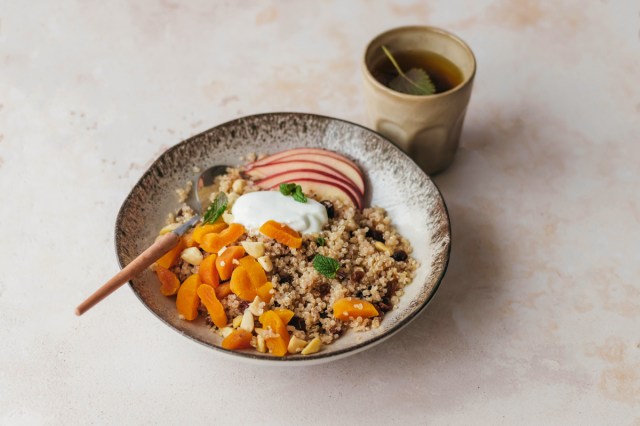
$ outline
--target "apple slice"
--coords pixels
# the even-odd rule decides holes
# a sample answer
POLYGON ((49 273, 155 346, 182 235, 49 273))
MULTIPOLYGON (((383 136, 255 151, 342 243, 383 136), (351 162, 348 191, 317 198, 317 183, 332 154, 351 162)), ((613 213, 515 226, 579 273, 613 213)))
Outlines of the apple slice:
POLYGON ((340 199, 344 201, 353 203, 357 208, 362 208, 362 198, 354 188, 337 179, 331 175, 316 171, 308 170, 293 170, 268 177, 255 182, 260 188, 267 189, 271 189, 278 188, 281 183, 295 183, 300 185, 305 193, 313 193, 322 200, 327 199, 340 199))
POLYGON ((296 161, 310 161, 322 164, 326 164, 342 173, 346 177, 352 181, 354 185, 363 196, 365 192, 365 183, 361 172, 359 168, 355 163, 343 156, 334 152, 322 149, 314 148, 298 148, 280 152, 264 158, 255 162, 249 164, 244 168, 248 171, 269 164, 296 161))
POLYGON ((283 151, 278 153, 267 156, 250 164, 257 165, 261 165, 276 161, 282 158, 287 157, 294 154, 301 153, 312 153, 325 155, 333 157, 341 160, 351 164, 354 168, 358 169, 357 165, 342 155, 325 149, 319 148, 295 148, 283 151))
POLYGON ((314 161, 304 160, 288 160, 288 158, 276 162, 258 166, 251 169, 245 173, 256 180, 263 179, 281 174, 286 172, 297 171, 315 171, 335 178, 356 191, 361 198, 364 194, 360 188, 355 186, 353 181, 347 177, 337 169, 327 164, 314 161))

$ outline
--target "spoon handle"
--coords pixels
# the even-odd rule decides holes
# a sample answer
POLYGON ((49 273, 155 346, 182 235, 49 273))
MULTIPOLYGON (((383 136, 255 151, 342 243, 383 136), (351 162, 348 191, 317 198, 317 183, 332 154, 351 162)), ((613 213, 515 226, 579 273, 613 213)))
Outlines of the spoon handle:
POLYGON ((79 316, 101 301, 117 289, 137 275, 142 272, 166 253, 177 245, 181 237, 199 218, 198 215, 175 230, 164 235, 132 261, 125 267, 90 296, 75 309, 75 314, 79 316))

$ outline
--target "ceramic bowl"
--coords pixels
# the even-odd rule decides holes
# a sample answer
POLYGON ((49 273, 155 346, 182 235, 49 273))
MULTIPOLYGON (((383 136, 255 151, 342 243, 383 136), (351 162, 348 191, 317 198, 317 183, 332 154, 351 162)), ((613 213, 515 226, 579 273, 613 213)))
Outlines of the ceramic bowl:
POLYGON ((147 170, 124 201, 117 218, 115 230, 116 251, 121 266, 125 266, 154 241, 168 214, 178 207, 175 189, 184 186, 185 182, 195 178, 194 166, 203 170, 215 164, 242 165, 241 158, 249 153, 274 153, 296 147, 318 147, 338 152, 355 161, 361 168, 367 180, 367 204, 385 208, 399 232, 412 243, 414 256, 420 264, 413 282, 407 286, 398 306, 386 314, 379 328, 366 332, 348 332, 330 345, 325 345, 320 352, 307 356, 297 355, 280 358, 254 351, 229 351, 220 347, 221 339, 200 318, 192 322, 179 319, 175 305, 175 298, 161 295, 156 275, 148 270, 130 282, 131 287, 142 303, 169 327, 221 354, 241 360, 250 360, 261 363, 296 365, 324 362, 348 356, 371 347, 396 333, 422 312, 434 294, 446 270, 450 251, 450 224, 444 200, 434 183, 412 160, 381 135, 353 123, 323 116, 299 113, 271 113, 240 118, 220 125, 188 139, 167 150, 147 170))

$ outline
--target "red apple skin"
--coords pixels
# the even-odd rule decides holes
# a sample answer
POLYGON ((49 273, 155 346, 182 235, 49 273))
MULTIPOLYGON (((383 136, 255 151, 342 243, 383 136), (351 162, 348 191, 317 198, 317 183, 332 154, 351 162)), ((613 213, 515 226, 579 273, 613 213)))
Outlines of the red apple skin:
POLYGON ((302 160, 296 160, 286 161, 284 160, 255 167, 245 173, 257 180, 264 179, 284 173, 296 171, 314 171, 334 177, 348 186, 358 193, 361 198, 364 194, 363 189, 356 187, 354 182, 348 177, 338 170, 326 164, 314 161, 302 160))
POLYGON ((350 160, 342 155, 325 149, 317 148, 295 148, 283 151, 278 153, 267 156, 250 164, 257 165, 255 166, 269 163, 291 155, 297 154, 306 153, 320 154, 333 157, 339 159, 352 165, 356 169, 358 169, 358 166, 350 160))
POLYGON ((342 174, 351 180, 356 188, 364 195, 365 189, 364 179, 361 171, 355 163, 342 155, 328 150, 315 148, 296 148, 271 155, 256 161, 245 166, 245 170, 248 171, 261 166, 278 162, 301 160, 318 162, 322 164, 328 164, 342 172, 342 174))
POLYGON ((283 183, 295 183, 301 185, 304 191, 310 191, 319 194, 328 193, 326 186, 333 188, 343 194, 346 199, 351 200, 352 203, 359 208, 362 208, 363 200, 359 193, 352 188, 346 185, 341 181, 330 175, 314 171, 303 170, 301 171, 291 171, 257 181, 256 184, 263 189, 272 189, 276 188, 283 183))
POLYGON ((365 190, 364 180, 361 169, 352 161, 343 155, 325 149, 315 148, 294 148, 274 154, 248 164, 245 167, 246 171, 263 165, 277 162, 297 160, 301 160, 316 161, 321 163, 330 164, 335 168, 341 170, 343 174, 352 180, 357 188, 364 194, 365 190), (335 164, 336 159, 341 163, 335 164), (331 158, 327 161, 327 157, 331 158))

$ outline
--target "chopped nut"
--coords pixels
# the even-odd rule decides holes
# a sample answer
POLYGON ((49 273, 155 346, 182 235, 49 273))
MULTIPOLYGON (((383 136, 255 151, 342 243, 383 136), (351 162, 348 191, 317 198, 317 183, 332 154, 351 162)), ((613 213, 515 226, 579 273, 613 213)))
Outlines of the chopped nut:
POLYGON ((163 235, 168 233, 178 228, 181 225, 178 223, 172 223, 163 227, 160 231, 159 235, 163 235))
POLYGON ((264 353, 266 353, 266 349, 265 340, 263 336, 259 334, 258 333, 256 344, 257 342, 256 348, 259 352, 264 353))
POLYGON ((232 214, 228 212, 224 212, 222 215, 222 218, 225 223, 229 224, 233 223, 234 218, 232 214))
POLYGON ((221 329, 220 328, 220 332, 223 338, 225 338, 229 336, 233 331, 233 328, 229 327, 225 327, 221 329))
POLYGON ((241 321, 242 323, 243 315, 238 315, 240 316, 235 317, 232 322, 233 328, 237 328, 240 327, 241 321))
POLYGON ((310 341, 302 350, 302 355, 307 355, 315 353, 319 351, 321 347, 321 341, 319 337, 316 337, 310 341))
POLYGON ((238 179, 234 181, 232 185, 232 190, 236 193, 240 194, 244 189, 246 185, 246 181, 243 179, 238 179))
POLYGON ((248 308, 251 312, 253 315, 258 316, 262 315, 264 313, 264 309, 265 303, 261 300, 259 296, 256 296, 253 301, 249 306, 248 308))
POLYGON ((266 272, 271 272, 273 269, 273 265, 271 260, 269 256, 262 256, 257 259, 258 262, 266 272))
POLYGON ((190 264, 195 266, 200 265, 203 259, 203 255, 199 249, 195 247, 191 247, 182 251, 181 258, 186 262, 190 264))
POLYGON ((230 208, 240 196, 240 195, 234 192, 231 192, 227 197, 227 207, 230 208))
POLYGON ((247 253, 248 254, 256 259, 264 255, 265 250, 264 243, 261 242, 243 241, 241 243, 247 253))
POLYGON ((385 252, 389 255, 392 255, 392 250, 382 242, 376 241, 374 244, 375 247, 378 251, 385 252))
POLYGON ((241 323, 239 327, 240 328, 245 330, 249 332, 252 332, 254 328, 254 319, 253 315, 249 309, 246 309, 243 314, 241 323))
POLYGON ((306 341, 295 336, 292 336, 289 342, 288 348, 288 352, 292 354, 295 354, 300 352, 307 346, 307 342, 306 341))

